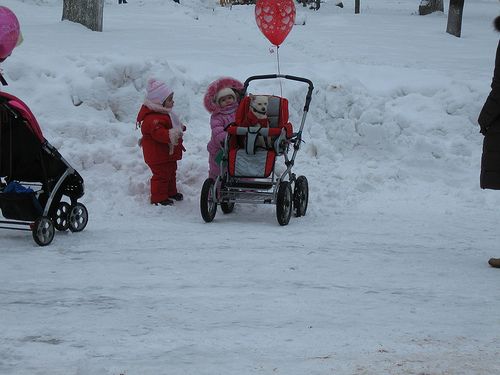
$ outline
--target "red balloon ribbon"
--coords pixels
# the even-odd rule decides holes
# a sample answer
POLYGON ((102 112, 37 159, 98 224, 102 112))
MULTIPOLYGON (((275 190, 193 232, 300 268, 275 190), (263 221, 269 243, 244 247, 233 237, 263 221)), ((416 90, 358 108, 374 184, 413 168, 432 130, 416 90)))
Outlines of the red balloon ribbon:
POLYGON ((257 0, 255 8, 255 17, 257 25, 266 38, 274 45, 278 46, 286 39, 294 24, 296 12, 295 5, 293 0, 257 0))

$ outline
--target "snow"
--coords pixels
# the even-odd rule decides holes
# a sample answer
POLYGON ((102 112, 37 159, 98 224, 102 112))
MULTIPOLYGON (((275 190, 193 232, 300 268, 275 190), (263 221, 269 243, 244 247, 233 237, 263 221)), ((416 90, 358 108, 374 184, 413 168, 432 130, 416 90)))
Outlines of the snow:
MULTIPOLYGON (((465 5, 461 39, 445 33, 448 12, 418 17, 418 2, 407 0, 361 1, 361 14, 354 15, 354 2, 345 2, 343 9, 326 0, 317 12, 297 5, 297 23, 279 50, 280 73, 310 78, 315 86, 302 147, 293 170, 309 179, 310 193, 308 214, 281 228, 276 221, 274 205, 238 205, 231 215, 217 214, 213 223, 204 224, 199 211, 200 188, 207 175, 208 114, 201 103, 208 84, 223 74, 243 80, 252 75, 277 73, 277 52, 256 27, 253 6, 218 7, 216 1, 129 0, 127 6, 106 0, 102 34, 61 20, 61 0, 2 0, 18 15, 25 40, 1 66, 10 85, 3 89, 25 100, 37 117, 45 136, 84 177, 86 192, 82 200, 89 210, 89 224, 82 233, 57 233, 51 246, 39 248, 26 232, 2 231, 0 246, 0 374, 102 375, 197 374, 499 374, 500 302, 496 295, 500 274, 486 264, 489 257, 500 256, 498 233, 500 194, 478 188, 482 137, 475 121, 489 91, 498 36, 490 24, 499 9, 497 0, 469 0, 465 5), (169 208, 149 205, 149 171, 142 159, 135 122, 148 77, 163 79, 175 89, 175 110, 189 126, 184 140, 187 150, 178 170, 179 189, 186 199, 169 208)), ((250 92, 282 94, 289 99, 292 122, 298 126, 305 98, 305 86, 289 81, 265 82, 252 86, 250 92)))

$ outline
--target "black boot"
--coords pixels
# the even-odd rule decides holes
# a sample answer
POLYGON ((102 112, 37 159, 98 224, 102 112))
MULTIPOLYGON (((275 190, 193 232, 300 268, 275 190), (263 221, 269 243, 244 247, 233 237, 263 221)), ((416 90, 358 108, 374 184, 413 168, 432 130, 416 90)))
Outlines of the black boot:
POLYGON ((164 200, 159 202, 151 202, 151 204, 156 205, 169 206, 174 204, 174 200, 173 202, 172 200, 167 198, 167 199, 164 200))
POLYGON ((174 195, 169 197, 169 198, 174 200, 177 201, 182 201, 183 199, 183 194, 181 193, 177 193, 174 195))
POLYGON ((490 266, 496 268, 500 268, 500 258, 493 258, 489 259, 489 262, 488 262, 490 266))

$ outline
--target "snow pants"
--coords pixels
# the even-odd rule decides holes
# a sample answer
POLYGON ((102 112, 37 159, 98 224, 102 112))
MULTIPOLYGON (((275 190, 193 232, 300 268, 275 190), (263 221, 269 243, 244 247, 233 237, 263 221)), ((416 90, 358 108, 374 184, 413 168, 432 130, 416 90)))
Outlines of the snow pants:
POLYGON ((156 164, 150 164, 149 166, 153 174, 150 181, 151 197, 151 203, 158 203, 169 198, 177 194, 176 179, 177 161, 172 161, 156 164))
POLYGON ((211 178, 215 180, 220 173, 220 169, 219 165, 215 160, 219 150, 216 150, 218 151, 214 153, 209 151, 209 161, 208 159, 209 167, 209 178, 211 178))

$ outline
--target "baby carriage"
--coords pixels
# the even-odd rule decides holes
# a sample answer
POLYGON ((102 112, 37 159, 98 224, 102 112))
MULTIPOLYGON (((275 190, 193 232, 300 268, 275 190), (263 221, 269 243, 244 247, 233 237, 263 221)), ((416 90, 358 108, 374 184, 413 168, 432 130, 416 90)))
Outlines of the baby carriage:
POLYGON ((86 207, 77 201, 84 193, 84 183, 82 178, 44 137, 34 116, 26 105, 19 98, 0 91, 0 209, 4 220, 0 220, 0 228, 32 231, 33 240, 40 246, 50 245, 54 237, 55 230, 64 231, 68 229, 73 232, 80 232, 87 226, 88 214, 86 207), (62 200, 64 196, 69 198, 70 204, 62 200))
POLYGON ((288 225, 293 210, 295 217, 305 216, 308 204, 308 182, 305 176, 296 176, 292 171, 296 155, 300 148, 302 140, 302 134, 314 86, 310 80, 296 76, 274 75, 251 76, 244 82, 243 97, 237 110, 235 123, 229 126, 220 163, 220 175, 215 179, 209 178, 205 180, 201 191, 200 204, 201 215, 205 222, 213 221, 219 204, 224 214, 232 213, 236 203, 272 204, 276 205, 276 215, 279 225, 288 225), (248 114, 252 105, 252 98, 245 95, 251 81, 281 78, 309 84, 300 127, 297 132, 293 132, 293 126, 288 120, 288 99, 273 95, 259 95, 267 105, 267 109, 261 113, 265 122, 255 126, 247 121, 248 114), (276 160, 280 157, 284 162, 284 171, 279 173, 275 170, 276 160), (289 155, 290 148, 293 148, 293 154, 289 155))

